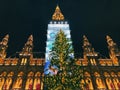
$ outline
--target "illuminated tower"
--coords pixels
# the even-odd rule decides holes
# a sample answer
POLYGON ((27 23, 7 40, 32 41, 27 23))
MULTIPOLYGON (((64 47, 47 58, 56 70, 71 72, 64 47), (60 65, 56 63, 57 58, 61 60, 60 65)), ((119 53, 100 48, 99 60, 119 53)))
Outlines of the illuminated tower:
MULTIPOLYGON (((47 34, 46 49, 45 60, 46 64, 45 65, 45 69, 49 69, 48 68, 50 61, 50 51, 52 50, 52 46, 54 45, 52 45, 55 40, 55 35, 61 30, 63 30, 66 35, 68 39, 71 39, 70 30, 68 22, 64 20, 64 15, 62 14, 60 9, 58 5, 57 6, 54 13, 52 17, 52 21, 50 21, 50 23, 48 25, 47 34)), ((71 40, 70 43, 72 43, 71 40)))

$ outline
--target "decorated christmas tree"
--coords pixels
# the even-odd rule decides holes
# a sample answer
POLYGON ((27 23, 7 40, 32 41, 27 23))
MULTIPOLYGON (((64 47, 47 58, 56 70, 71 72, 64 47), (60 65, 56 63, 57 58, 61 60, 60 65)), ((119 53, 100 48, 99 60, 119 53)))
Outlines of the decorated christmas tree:
POLYGON ((53 71, 52 75, 51 73, 47 75, 45 75, 44 81, 44 85, 46 85, 47 89, 48 90, 80 90, 81 88, 81 84, 80 86, 81 82, 80 84, 83 74, 82 76, 82 72, 80 66, 76 65, 76 60, 74 58, 74 51, 72 47, 72 44, 68 38, 67 39, 65 34, 61 29, 57 34, 55 39, 55 43, 54 41, 53 46, 50 56, 51 63, 49 67, 51 71, 52 73, 53 71))

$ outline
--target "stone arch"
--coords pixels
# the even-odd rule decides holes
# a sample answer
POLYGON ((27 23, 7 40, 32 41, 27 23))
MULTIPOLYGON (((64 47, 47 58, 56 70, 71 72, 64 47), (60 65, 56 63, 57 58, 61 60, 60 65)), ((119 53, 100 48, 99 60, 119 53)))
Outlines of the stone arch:
POLYGON ((97 88, 100 89, 106 89, 105 83, 103 81, 100 77, 97 77, 96 80, 97 88))
POLYGON ((86 89, 89 90, 93 90, 94 89, 93 86, 92 81, 90 77, 87 77, 85 80, 86 85, 86 89))
POLYGON ((106 79, 106 83, 109 90, 115 90, 115 87, 111 79, 112 78, 107 77, 106 79))

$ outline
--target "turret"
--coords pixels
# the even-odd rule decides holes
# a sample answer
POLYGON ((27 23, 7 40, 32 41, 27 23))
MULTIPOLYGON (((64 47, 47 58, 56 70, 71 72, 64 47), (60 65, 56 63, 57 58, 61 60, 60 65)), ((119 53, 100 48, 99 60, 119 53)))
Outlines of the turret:
POLYGON ((19 56, 21 61, 21 65, 25 65, 28 61, 28 60, 32 60, 33 56, 32 49, 33 51, 33 36, 31 34, 30 37, 29 37, 27 42, 25 44, 22 50, 22 52, 20 52, 19 56))
POLYGON ((86 60, 90 61, 93 66, 93 64, 96 65, 96 60, 98 57, 98 53, 94 51, 94 47, 93 49, 92 46, 89 42, 86 36, 84 34, 83 39, 83 54, 84 60, 86 60))
POLYGON ((0 58, 2 59, 6 58, 6 50, 8 46, 7 44, 8 44, 9 35, 6 35, 2 40, 0 43, 0 58))
POLYGON ((107 35, 106 37, 108 45, 109 53, 109 55, 112 60, 114 65, 118 65, 119 61, 118 63, 118 57, 120 57, 120 52, 116 43, 114 43, 114 42, 111 38, 111 37, 107 35))

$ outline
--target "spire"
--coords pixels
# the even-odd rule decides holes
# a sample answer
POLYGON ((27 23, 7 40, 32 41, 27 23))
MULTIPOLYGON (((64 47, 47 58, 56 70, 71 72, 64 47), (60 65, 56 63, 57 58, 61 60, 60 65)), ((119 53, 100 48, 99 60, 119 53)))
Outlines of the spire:
POLYGON ((23 51, 19 54, 21 61, 21 65, 26 65, 28 60, 33 60, 33 52, 32 54, 33 46, 33 37, 34 36, 30 35, 22 50, 23 51))
POLYGON ((64 20, 64 15, 62 14, 60 9, 58 5, 57 5, 54 13, 52 17, 52 20, 64 20))
POLYGON ((20 52, 20 56, 21 54, 22 53, 25 54, 23 53, 31 54, 32 53, 33 45, 33 37, 34 36, 30 35, 26 43, 25 44, 21 53, 20 52))
POLYGON ((83 43, 84 41, 83 46, 91 45, 90 44, 86 36, 84 34, 83 39, 83 43))
POLYGON ((83 53, 84 56, 83 56, 86 60, 86 56, 98 56, 97 52, 95 52, 93 47, 92 46, 89 42, 89 41, 85 35, 83 37, 83 47, 84 53, 83 51, 84 55, 83 53))
POLYGON ((8 34, 3 38, 2 42, 5 42, 5 40, 8 44, 9 35, 8 34))
POLYGON ((7 44, 8 44, 9 35, 7 34, 2 40, 0 43, 0 58, 4 58, 2 59, 6 58, 6 50, 8 46, 7 44))
POLYGON ((113 46, 117 44, 115 43, 114 42, 111 38, 111 37, 107 35, 106 37, 108 45, 111 46, 113 46))
POLYGON ((120 56, 120 52, 118 47, 116 43, 114 43, 114 42, 111 38, 111 37, 107 35, 106 37, 108 45, 109 53, 109 55, 113 62, 113 64, 118 65, 118 58, 116 57, 120 56))
POLYGON ((27 42, 26 43, 23 49, 23 52, 30 52, 28 53, 32 52, 33 46, 33 37, 34 36, 30 35, 27 42))

